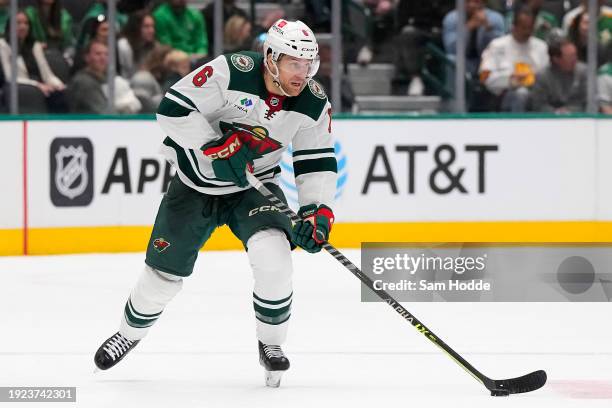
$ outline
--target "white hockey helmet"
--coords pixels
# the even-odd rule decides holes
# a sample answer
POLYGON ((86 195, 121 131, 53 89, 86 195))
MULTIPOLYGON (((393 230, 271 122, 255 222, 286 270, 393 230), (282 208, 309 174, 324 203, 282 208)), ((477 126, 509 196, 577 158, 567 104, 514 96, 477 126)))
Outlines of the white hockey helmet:
MULTIPOLYGON (((268 53, 272 53, 272 59, 275 65, 282 54, 313 61, 306 77, 311 78, 318 72, 319 64, 318 45, 314 33, 307 25, 300 21, 289 21, 279 18, 269 30, 263 45, 263 51, 264 57, 267 57, 268 53)), ((278 75, 272 75, 276 78, 278 75)))

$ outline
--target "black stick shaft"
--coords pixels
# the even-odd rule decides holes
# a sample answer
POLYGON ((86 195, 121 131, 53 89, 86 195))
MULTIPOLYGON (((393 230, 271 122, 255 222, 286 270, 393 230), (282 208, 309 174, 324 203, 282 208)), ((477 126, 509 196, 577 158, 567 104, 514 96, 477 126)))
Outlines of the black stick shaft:
MULTIPOLYGON (((484 385, 487 378, 461 356, 430 330, 418 319, 407 310, 389 294, 385 291, 375 289, 373 281, 339 251, 330 244, 326 242, 322 247, 329 253, 371 290, 375 293, 422 334, 433 343, 441 349, 460 366, 477 380, 484 385)), ((294 223, 300 221, 300 218, 282 201, 273 193, 259 180, 254 175, 247 171, 247 178, 250 184, 279 209, 279 211, 287 215, 294 223)))

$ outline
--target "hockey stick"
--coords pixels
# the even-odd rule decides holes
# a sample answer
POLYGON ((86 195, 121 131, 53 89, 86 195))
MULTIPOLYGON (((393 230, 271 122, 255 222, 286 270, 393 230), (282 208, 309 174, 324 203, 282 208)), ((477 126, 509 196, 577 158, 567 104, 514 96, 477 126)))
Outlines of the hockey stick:
MULTIPOLYGON (((428 339, 442 350, 460 366, 488 389, 492 396, 506 396, 513 394, 533 391, 542 387, 547 381, 546 371, 540 370, 515 378, 499 380, 492 380, 480 372, 424 325, 413 315, 405 309, 389 294, 385 291, 375 289, 372 280, 340 252, 326 241, 322 247, 329 253, 383 300, 428 339)), ((246 170, 247 179, 250 185, 265 197, 283 213, 289 217, 293 223, 302 220, 292 210, 273 193, 256 177, 246 170)))

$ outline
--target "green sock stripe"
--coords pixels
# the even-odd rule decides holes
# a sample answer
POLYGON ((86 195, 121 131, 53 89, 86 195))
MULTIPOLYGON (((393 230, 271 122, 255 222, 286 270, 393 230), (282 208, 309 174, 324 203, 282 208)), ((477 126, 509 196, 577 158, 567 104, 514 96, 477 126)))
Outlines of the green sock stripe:
POLYGON ((290 312, 291 306, 291 302, 286 306, 280 308, 274 309, 263 307, 258 304, 254 302, 253 304, 255 312, 261 314, 261 315, 273 318, 284 314, 290 312))
POLYGON ((131 302, 131 298, 128 298, 128 303, 132 313, 135 315, 139 316, 137 317, 148 318, 156 318, 160 316, 162 312, 160 312, 152 314, 145 314, 140 312, 136 310, 131 302))
POLYGON ((291 294, 287 297, 283 299, 279 300, 269 300, 261 298, 254 293, 253 292, 253 297, 260 302, 265 303, 271 305, 276 305, 284 303, 291 299, 293 294, 291 291, 291 294))
POLYGON ((154 324, 157 319, 157 317, 150 319, 146 319, 140 318, 134 315, 130 309, 130 308, 127 302, 124 311, 126 320, 130 326, 137 327, 148 327, 154 324))
POLYGON ((281 324, 285 322, 290 318, 291 314, 292 313, 288 312, 287 313, 280 316, 274 317, 268 317, 255 312, 256 318, 260 321, 267 324, 273 325, 277 325, 281 324))

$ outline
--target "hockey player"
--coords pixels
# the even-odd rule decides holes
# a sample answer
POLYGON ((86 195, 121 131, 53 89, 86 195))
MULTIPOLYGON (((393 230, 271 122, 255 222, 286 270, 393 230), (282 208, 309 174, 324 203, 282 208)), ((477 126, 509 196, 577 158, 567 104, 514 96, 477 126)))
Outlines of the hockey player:
POLYGON ((253 303, 255 314, 260 363, 266 370, 266 385, 279 386, 281 374, 290 367, 281 347, 286 338, 292 301, 292 264, 290 254, 292 243, 310 252, 318 252, 328 237, 335 218, 330 207, 335 193, 337 166, 331 134, 331 106, 323 89, 313 78, 319 66, 318 47, 313 33, 303 22, 279 20, 270 28, 263 47, 263 53, 245 52, 222 55, 178 81, 166 94, 158 109, 157 119, 166 136, 161 151, 177 171, 161 203, 147 249, 145 268, 127 300, 118 332, 105 341, 95 354, 95 363, 100 370, 112 367, 137 345, 160 316, 165 307, 181 288, 183 279, 191 274, 200 249, 218 226, 226 224, 244 244, 254 276, 253 303), (246 182, 245 169, 252 172, 284 201, 284 196, 277 184, 282 154, 293 142, 293 161, 302 221, 294 225, 246 182))

